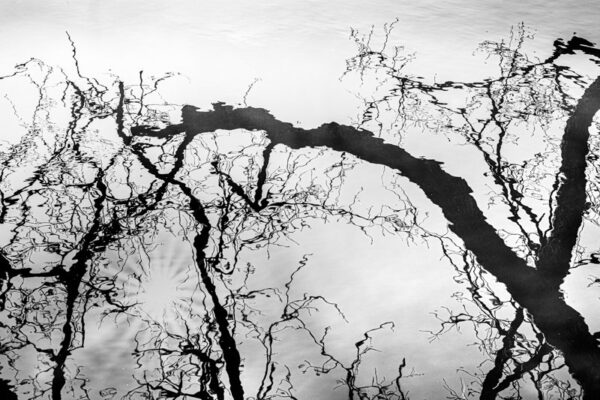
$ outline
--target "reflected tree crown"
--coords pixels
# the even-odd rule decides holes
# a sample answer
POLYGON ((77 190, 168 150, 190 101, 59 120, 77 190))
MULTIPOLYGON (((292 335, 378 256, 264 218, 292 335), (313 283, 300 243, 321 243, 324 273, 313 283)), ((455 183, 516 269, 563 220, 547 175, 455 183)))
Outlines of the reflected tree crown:
POLYGON ((397 314, 359 334, 345 353, 336 346, 334 325, 349 322, 342 306, 324 294, 296 289, 314 267, 309 253, 292 253, 289 261, 274 268, 266 262, 272 253, 293 245, 298 234, 321 224, 339 224, 362 233, 373 242, 387 235, 405 243, 430 244, 455 272, 455 279, 469 295, 457 299, 463 310, 448 308, 434 314, 442 326, 430 335, 436 340, 458 326, 471 325, 485 360, 476 371, 459 371, 470 380, 459 389, 444 380, 441 388, 449 398, 519 398, 532 392, 539 398, 597 398, 600 394, 600 352, 597 339, 580 313, 568 304, 560 286, 573 268, 598 262, 598 249, 582 246, 581 238, 598 230, 597 139, 600 81, 564 64, 571 57, 583 58, 593 65, 600 64, 600 50, 581 37, 555 41, 552 53, 543 61, 529 57, 524 48, 531 35, 520 25, 506 42, 483 42, 479 50, 498 63, 498 76, 476 82, 429 82, 406 72, 415 56, 392 44, 393 24, 388 24, 378 46, 373 31, 365 35, 351 30, 358 54, 349 59, 342 80, 359 77, 364 105, 355 126, 326 123, 314 129, 303 129, 277 119, 265 109, 216 103, 208 110, 166 103, 160 96, 160 83, 176 74, 148 78, 140 71, 139 82, 130 85, 118 79, 105 83, 82 74, 73 41, 74 74, 32 58, 0 80, 7 89, 18 88, 17 94, 4 96, 3 107, 11 111, 10 126, 21 133, 2 142, 0 157, 0 222, 3 226, 0 266, 1 391, 7 399, 119 398, 124 399, 298 399, 330 392, 348 399, 409 399, 410 380, 421 375, 406 357, 395 357, 377 366, 378 341, 403 321, 397 314), (450 162, 412 153, 404 141, 416 133, 464 147, 484 170, 461 176, 447 170, 450 162), (112 324, 131 336, 115 339, 114 360, 91 358, 104 324, 112 324), (94 379, 95 364, 125 371, 94 379), (443 217, 443 231, 428 222, 429 206, 443 217), (415 193, 426 197, 429 204, 416 204, 415 193))

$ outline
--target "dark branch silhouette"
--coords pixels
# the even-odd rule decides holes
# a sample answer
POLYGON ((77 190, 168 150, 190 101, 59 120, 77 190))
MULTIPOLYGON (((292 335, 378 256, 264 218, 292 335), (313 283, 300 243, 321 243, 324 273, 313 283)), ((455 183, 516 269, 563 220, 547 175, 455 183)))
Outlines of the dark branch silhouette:
MULTIPOLYGON (((443 328, 434 337, 464 322, 483 327, 488 336, 478 338, 490 359, 490 368, 474 375, 479 387, 473 390, 483 399, 494 399, 509 390, 520 396, 520 381, 529 377, 542 399, 554 373, 566 365, 588 400, 600 397, 600 349, 582 316, 565 302, 560 286, 575 262, 579 232, 587 212, 597 206, 586 192, 590 183, 585 174, 596 149, 588 131, 600 107, 600 77, 590 84, 579 74, 554 62, 570 54, 583 53, 597 64, 600 51, 582 38, 554 42, 554 53, 546 60, 531 60, 521 51, 526 34, 521 26, 507 43, 484 42, 481 48, 499 57, 500 77, 479 82, 426 83, 420 78, 402 74, 412 57, 391 44, 392 23, 384 28, 385 38, 381 48, 374 49, 374 31, 363 37, 352 31, 359 55, 347 61, 348 72, 381 71, 394 85, 381 97, 366 101, 358 128, 329 122, 314 129, 302 129, 278 120, 264 108, 237 108, 216 102, 208 112, 184 105, 180 122, 172 123, 166 110, 176 107, 156 101, 160 82, 176 74, 155 78, 139 73, 139 81, 132 86, 118 80, 105 84, 83 74, 71 35, 75 77, 34 59, 15 67, 15 71, 0 80, 23 79, 37 95, 30 123, 7 95, 8 106, 25 131, 16 142, 3 147, 0 162, 0 222, 7 227, 0 252, 0 326, 2 337, 0 393, 10 400, 20 395, 35 399, 95 398, 84 366, 77 365, 76 356, 84 347, 94 315, 139 324, 132 356, 137 368, 130 375, 136 385, 122 398, 299 399, 305 373, 334 378, 350 399, 408 399, 406 359, 390 360, 395 372, 387 376, 367 368, 368 357, 375 352, 375 336, 394 326, 391 320, 365 332, 355 344, 350 362, 330 348, 331 327, 314 324, 313 313, 345 321, 341 306, 316 293, 294 293, 293 286, 311 258, 306 254, 280 284, 256 286, 250 253, 281 245, 313 220, 344 222, 368 234, 373 226, 407 241, 417 236, 441 243, 443 255, 455 268, 471 296, 470 303, 477 311, 438 313, 443 328), (440 161, 416 157, 401 147, 398 136, 411 123, 419 124, 432 117, 475 149, 497 189, 492 197, 504 203, 517 232, 500 231, 487 219, 466 179, 448 174, 440 161), (523 177, 527 167, 539 178, 543 155, 518 166, 506 155, 514 125, 534 115, 546 124, 563 118, 566 122, 551 190, 541 198, 549 208, 544 214, 527 199, 537 186, 523 177), (453 235, 430 232, 419 226, 419 211, 395 180, 388 181, 393 200, 380 206, 366 203, 346 176, 368 163, 412 181, 442 213, 453 235), (142 293, 165 237, 178 238, 183 260, 189 263, 179 304, 168 306, 169 322, 144 313, 142 293), (286 345, 299 338, 308 343, 298 368, 285 362, 286 345), (483 277, 484 270, 505 286, 512 299, 502 301, 483 277), (450 106, 443 98, 458 91, 470 93, 466 106, 450 106), (30 351, 36 364, 21 372, 16 361, 30 351), (56 107, 68 117, 62 126, 50 120, 56 107), (386 110, 395 114, 388 133, 381 121, 386 110), (107 136, 95 135, 95 125, 112 124, 107 136), (577 101, 567 89, 568 83, 585 90, 577 101), (375 134, 363 128, 373 121, 379 129, 375 134), (482 299, 483 293, 492 299, 491 305, 482 299), (512 311, 501 317, 500 309, 512 311), (553 107, 561 114, 553 118, 553 107)), ((115 396, 118 390, 108 386, 97 393, 104 397, 115 396)), ((570 389, 556 381, 552 388, 570 389)), ((453 399, 461 396, 447 385, 453 399)))

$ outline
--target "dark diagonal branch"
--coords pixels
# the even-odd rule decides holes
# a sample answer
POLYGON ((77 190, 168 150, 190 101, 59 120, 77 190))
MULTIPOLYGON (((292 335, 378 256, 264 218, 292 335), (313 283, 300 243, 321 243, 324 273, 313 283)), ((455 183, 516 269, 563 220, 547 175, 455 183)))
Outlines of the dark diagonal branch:
POLYGON ((556 204, 551 234, 540 250, 537 265, 539 271, 543 273, 547 280, 558 286, 569 271, 573 247, 576 242, 586 206, 586 171, 588 149, 589 129, 594 116, 600 108, 600 77, 586 90, 568 121, 563 135, 561 147, 562 163, 560 169, 561 184, 556 195, 556 204))
MULTIPOLYGON (((422 189, 428 198, 441 209, 450 224, 450 229, 463 240, 465 247, 475 255, 479 263, 505 285, 515 300, 528 310, 550 343, 561 350, 573 374, 581 383, 589 399, 600 394, 600 351, 584 320, 579 313, 565 303, 553 282, 546 279, 542 273, 531 268, 507 246, 487 220, 479 208, 466 181, 445 172, 438 161, 416 158, 398 146, 386 143, 369 132, 333 123, 325 124, 316 129, 305 130, 277 120, 264 109, 252 108, 237 109, 217 103, 212 111, 202 112, 190 106, 183 107, 183 124, 175 126, 170 129, 185 130, 190 136, 222 129, 231 130, 240 129, 265 131, 272 144, 283 144, 293 149, 321 146, 347 153, 367 162, 386 166, 399 172, 422 189)), ((166 133, 139 128, 137 132, 159 137, 166 133)), ((597 82, 591 90, 596 90, 597 82)))

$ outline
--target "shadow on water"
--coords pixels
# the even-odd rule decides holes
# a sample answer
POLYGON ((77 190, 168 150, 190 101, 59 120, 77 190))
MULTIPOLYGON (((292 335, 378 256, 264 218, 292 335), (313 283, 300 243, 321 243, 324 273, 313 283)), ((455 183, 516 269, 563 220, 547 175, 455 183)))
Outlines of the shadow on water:
POLYGON ((596 219, 598 189, 586 170, 600 149, 589 133, 600 105, 600 77, 589 84, 584 76, 557 61, 583 55, 598 64, 600 51, 581 37, 557 42, 549 59, 532 61, 520 50, 526 35, 520 26, 508 43, 483 43, 482 50, 498 57, 501 76, 479 82, 429 83, 402 73, 410 59, 388 43, 389 25, 382 47, 374 50, 370 37, 351 32, 359 53, 348 61, 345 77, 355 72, 364 80, 370 73, 379 76, 378 95, 370 97, 356 127, 329 123, 307 130, 279 121, 265 109, 214 104, 210 111, 155 103, 160 77, 129 86, 119 80, 108 86, 81 74, 73 44, 76 77, 34 59, 16 67, 14 74, 0 78, 0 83, 19 79, 33 87, 37 97, 30 123, 24 123, 14 104, 15 116, 26 127, 24 136, 2 148, 1 222, 4 226, 0 256, 2 352, 0 390, 6 398, 106 398, 143 399, 160 398, 237 399, 305 398, 335 390, 350 399, 407 399, 408 359, 392 360, 394 375, 365 376, 377 335, 395 326, 388 320, 358 336, 348 358, 330 349, 331 327, 316 324, 313 313, 330 320, 346 320, 342 307, 323 296, 295 291, 297 275, 309 269, 310 254, 306 254, 273 286, 259 286, 252 278, 259 268, 247 254, 284 243, 311 220, 342 222, 361 230, 375 226, 402 239, 415 235, 438 245, 470 294, 468 310, 440 315, 439 338, 453 326, 470 323, 488 333, 478 340, 491 361, 481 372, 471 371, 471 385, 458 390, 447 384, 434 395, 459 399, 520 398, 526 380, 534 386, 536 398, 600 398, 600 352, 597 339, 578 311, 567 304, 560 287, 576 260, 573 255, 584 218, 596 219), (467 179, 447 173, 441 161, 413 155, 398 143, 398 132, 427 120, 472 148, 488 169, 483 172, 495 186, 494 199, 505 208, 516 232, 507 235, 483 209, 467 179), (415 185, 442 213, 451 232, 440 234, 424 228, 416 216, 418 208, 406 197, 374 214, 361 209, 356 194, 346 200, 341 190, 359 190, 347 174, 365 164, 383 166, 415 185), (134 325, 125 373, 134 384, 110 384, 98 391, 85 368, 76 361, 94 335, 88 321, 112 319, 117 326, 134 325), (540 153, 520 163, 509 161, 515 125, 532 123, 563 126, 555 141, 546 136, 540 153), (162 275, 157 286, 151 284, 153 267, 168 241, 178 244, 181 271, 162 275), (148 305, 157 296, 173 296, 179 300, 154 316, 148 305), (466 103, 453 107, 446 97, 462 92, 466 103), (511 298, 501 299, 489 276, 504 286, 511 298), (313 382, 318 376, 336 376, 333 386, 313 382), (582 390, 558 372, 565 366, 582 390), (301 365, 293 365, 290 356, 299 353, 301 365), (173 113, 180 113, 180 123, 171 123, 173 113), (181 282, 168 282, 174 276, 186 276, 181 282), (543 166, 553 157, 555 170, 543 166))

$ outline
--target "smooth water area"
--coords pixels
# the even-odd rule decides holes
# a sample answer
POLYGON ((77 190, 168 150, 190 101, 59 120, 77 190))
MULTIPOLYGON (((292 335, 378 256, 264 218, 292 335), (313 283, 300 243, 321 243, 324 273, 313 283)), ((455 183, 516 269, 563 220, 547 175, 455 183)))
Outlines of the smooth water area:
POLYGON ((600 314, 598 310, 600 247, 599 127, 600 91, 600 6, 590 2, 485 1, 419 2, 296 1, 264 2, 67 2, 5 1, 0 6, 0 118, 3 130, 0 144, 0 392, 5 399, 591 399, 600 397, 600 314))

